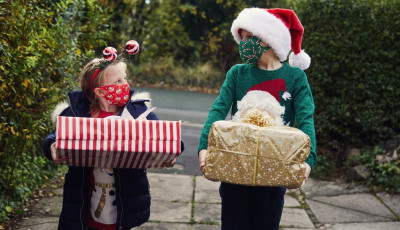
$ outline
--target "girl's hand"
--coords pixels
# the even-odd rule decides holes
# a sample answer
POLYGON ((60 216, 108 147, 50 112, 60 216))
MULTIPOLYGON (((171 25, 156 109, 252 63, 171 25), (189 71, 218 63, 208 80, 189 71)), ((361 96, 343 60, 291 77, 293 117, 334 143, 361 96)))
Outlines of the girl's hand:
POLYGON ((52 158, 55 164, 60 164, 58 165, 65 163, 66 161, 66 159, 64 158, 57 158, 56 149, 55 144, 57 143, 53 143, 50 147, 51 153, 52 158))
POLYGON ((311 169, 310 165, 306 163, 306 168, 305 175, 304 179, 305 177, 305 183, 308 179, 311 171, 311 169))
POLYGON ((172 161, 168 162, 164 162, 162 163, 162 167, 167 167, 169 168, 173 167, 176 162, 176 158, 175 157, 172 161))
POLYGON ((205 164, 206 156, 208 152, 206 149, 202 149, 201 151, 200 149, 199 156, 199 162, 200 170, 203 172, 205 164))

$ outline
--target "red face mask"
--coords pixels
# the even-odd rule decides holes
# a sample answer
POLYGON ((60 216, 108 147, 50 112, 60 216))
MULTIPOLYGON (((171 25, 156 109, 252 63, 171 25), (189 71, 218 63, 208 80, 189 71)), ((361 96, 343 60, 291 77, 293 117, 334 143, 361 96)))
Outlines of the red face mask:
POLYGON ((104 98, 106 98, 108 104, 111 105, 123 106, 126 105, 129 100, 129 85, 127 82, 126 84, 118 85, 110 85, 99 87, 97 88, 105 90, 107 92, 104 96, 104 98))

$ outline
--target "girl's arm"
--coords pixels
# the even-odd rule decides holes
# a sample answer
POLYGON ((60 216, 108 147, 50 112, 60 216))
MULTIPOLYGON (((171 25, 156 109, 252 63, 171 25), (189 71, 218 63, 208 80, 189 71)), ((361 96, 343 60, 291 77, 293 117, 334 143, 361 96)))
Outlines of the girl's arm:
POLYGON ((46 157, 50 160, 53 160, 51 153, 51 149, 50 149, 52 144, 55 143, 55 130, 48 135, 46 137, 42 145, 43 152, 46 157))
MULTIPOLYGON (((55 163, 60 163, 58 162, 62 160, 57 158, 56 159, 55 150, 55 144, 54 146, 56 139, 55 130, 46 136, 46 137, 43 142, 42 147, 43 152, 47 159, 55 161, 55 163)), ((70 108, 71 107, 68 107, 62 111, 59 115, 62 116, 73 116, 73 114, 70 108)))

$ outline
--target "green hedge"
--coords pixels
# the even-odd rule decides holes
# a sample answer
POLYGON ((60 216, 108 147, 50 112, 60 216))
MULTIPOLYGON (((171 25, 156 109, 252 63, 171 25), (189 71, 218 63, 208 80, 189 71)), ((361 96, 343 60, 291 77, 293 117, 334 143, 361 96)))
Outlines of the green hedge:
POLYGON ((54 164, 45 159, 41 149, 41 145, 45 135, 54 129, 54 124, 50 123, 49 114, 56 104, 65 99, 67 91, 77 84, 77 78, 82 61, 93 55, 90 48, 106 44, 101 38, 106 36, 108 28, 107 22, 109 18, 108 13, 95 1, 68 0, 68 1, 12 0, 8 1, 0 1, 0 29, 1 33, 0 53, 0 188, 0 223, 4 221, 9 215, 21 213, 21 206, 27 201, 33 190, 52 176, 55 170, 54 164))
POLYGON ((395 135, 400 133, 400 67, 399 62, 400 40, 400 21, 398 17, 400 13, 400 1, 396 0, 377 1, 373 0, 299 0, 290 2, 305 28, 302 47, 312 58, 311 67, 306 71, 312 88, 316 106, 315 121, 318 144, 319 148, 329 149, 336 153, 335 159, 339 159, 349 146, 363 147, 383 143, 395 135))

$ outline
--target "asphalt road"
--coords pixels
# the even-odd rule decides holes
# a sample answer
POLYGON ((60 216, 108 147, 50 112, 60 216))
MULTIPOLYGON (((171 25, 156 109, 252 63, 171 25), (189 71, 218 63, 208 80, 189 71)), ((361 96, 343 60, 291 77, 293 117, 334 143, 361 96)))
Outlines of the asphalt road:
POLYGON ((136 88, 137 92, 147 92, 151 94, 152 107, 157 107, 154 112, 160 120, 178 120, 182 121, 182 131, 181 136, 185 146, 185 150, 177 159, 177 161, 174 167, 170 169, 149 169, 148 172, 168 173, 190 175, 202 175, 202 174, 199 168, 197 150, 200 134, 207 117, 210 108, 217 96, 216 94, 208 94, 192 92, 175 91, 162 89, 140 88, 136 88))

